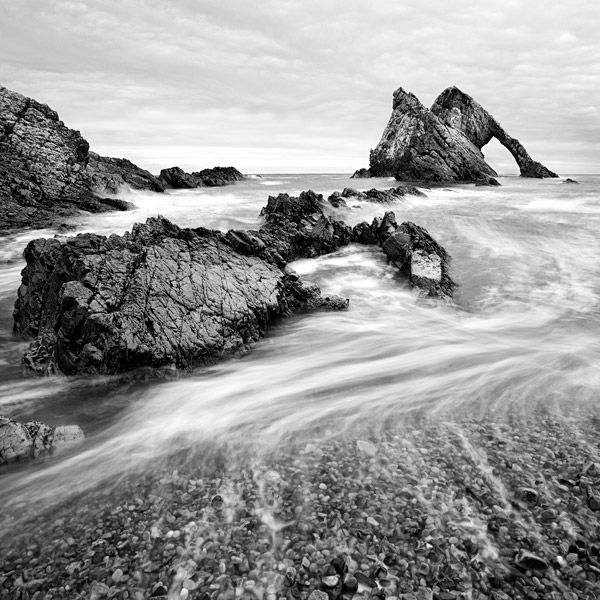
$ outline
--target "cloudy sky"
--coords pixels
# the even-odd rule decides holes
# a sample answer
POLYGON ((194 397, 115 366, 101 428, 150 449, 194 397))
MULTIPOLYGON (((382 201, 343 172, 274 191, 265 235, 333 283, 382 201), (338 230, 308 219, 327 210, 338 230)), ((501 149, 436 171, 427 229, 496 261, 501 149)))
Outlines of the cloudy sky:
MULTIPOLYGON (((392 93, 398 86, 413 92, 428 107, 444 88, 454 84, 477 100, 540 161, 561 174, 600 172, 600 1, 591 0, 255 0, 0 0, 0 84, 51 105, 70 128, 79 129, 97 153, 126 157, 153 171, 177 164, 189 170, 230 163, 245 172, 349 172, 368 163, 368 150, 377 144, 390 113, 392 93)), ((493 141, 483 151, 500 173, 518 172, 508 152, 493 141)))

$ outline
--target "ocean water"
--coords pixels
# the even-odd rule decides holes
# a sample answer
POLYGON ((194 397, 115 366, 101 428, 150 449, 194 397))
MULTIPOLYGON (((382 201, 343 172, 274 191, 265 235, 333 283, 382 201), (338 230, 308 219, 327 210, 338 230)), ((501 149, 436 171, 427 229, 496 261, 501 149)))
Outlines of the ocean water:
MULTIPOLYGON (((451 274, 458 286, 453 303, 426 300, 411 289, 378 248, 354 245, 318 259, 298 261, 292 265, 305 279, 317 283, 325 293, 335 293, 351 299, 348 312, 301 315, 276 326, 246 356, 169 382, 140 382, 116 387, 109 378, 20 379, 20 359, 26 343, 12 338, 12 310, 20 280, 23 248, 30 239, 55 234, 49 229, 0 238, 0 413, 22 421, 34 418, 56 425, 77 423, 86 431, 87 443, 71 452, 48 460, 4 469, 0 474, 1 520, 14 522, 65 502, 72 494, 119 484, 123 475, 149 469, 174 449, 188 450, 215 440, 241 441, 258 453, 300 437, 314 443, 370 426, 372 435, 393 423, 412 422, 416 415, 446 421, 479 414, 497 421, 534 418, 541 407, 567 423, 600 415, 600 176, 573 176, 580 185, 568 185, 559 180, 524 180, 518 177, 500 177, 501 188, 466 186, 424 189, 426 197, 408 197, 390 206, 350 201, 351 209, 337 215, 352 225, 393 210, 399 222, 409 220, 425 227, 452 255, 451 274)), ((121 233, 150 216, 161 214, 182 226, 222 229, 260 227, 260 210, 270 194, 311 189, 326 196, 345 187, 386 189, 396 182, 387 179, 349 180, 347 175, 263 175, 226 188, 173 191, 163 194, 129 193, 122 196, 136 205, 135 211, 71 219, 76 232, 121 233)))

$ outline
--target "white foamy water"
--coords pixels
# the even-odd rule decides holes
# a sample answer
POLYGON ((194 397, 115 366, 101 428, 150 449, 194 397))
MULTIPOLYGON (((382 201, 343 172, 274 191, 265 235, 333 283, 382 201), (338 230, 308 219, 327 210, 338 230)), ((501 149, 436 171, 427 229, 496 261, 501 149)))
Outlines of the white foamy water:
MULTIPOLYGON (((419 298, 377 248, 353 245, 320 259, 299 261, 292 266, 307 280, 316 282, 324 292, 350 297, 350 309, 343 313, 325 313, 296 317, 274 328, 247 356, 168 383, 152 383, 124 389, 107 386, 105 380, 57 379, 41 383, 17 378, 23 343, 10 338, 11 312, 22 266, 17 257, 32 234, 0 239, 0 337, 0 412, 22 420, 33 417, 55 424, 79 423, 89 435, 87 443, 72 454, 0 475, 0 498, 7 514, 59 501, 62 495, 108 480, 179 448, 215 439, 241 440, 258 448, 282 445, 294 434, 317 438, 327 429, 340 433, 368 424, 376 428, 418 412, 448 418, 463 414, 526 414, 540 406, 565 410, 576 407, 600 414, 600 269, 600 177, 577 177, 580 186, 565 185, 560 181, 501 178, 502 188, 457 187, 426 190, 427 198, 409 197, 391 206, 349 202, 353 209, 342 214, 351 225, 394 209, 398 221, 410 220, 425 227, 453 255, 452 275, 458 284, 455 303, 438 303, 419 298)), ((258 177, 227 188, 127 196, 137 207, 134 211, 75 219, 79 231, 123 232, 135 222, 160 213, 181 225, 217 228, 254 228, 260 226, 259 212, 270 194, 311 189, 327 195, 346 186, 388 188, 388 180, 349 180, 344 176, 258 177)))

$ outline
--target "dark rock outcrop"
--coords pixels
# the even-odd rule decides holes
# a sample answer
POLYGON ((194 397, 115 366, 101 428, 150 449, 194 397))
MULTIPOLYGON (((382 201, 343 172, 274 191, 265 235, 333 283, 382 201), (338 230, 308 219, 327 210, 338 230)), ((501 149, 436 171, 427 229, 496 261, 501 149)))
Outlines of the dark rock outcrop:
POLYGON ((160 192, 164 191, 165 187, 163 183, 148 171, 140 168, 127 159, 121 158, 102 157, 95 153, 89 151, 87 169, 91 177, 93 189, 98 194, 110 193, 115 194, 127 186, 133 189, 160 192))
POLYGON ((83 432, 79 427, 74 425, 54 427, 38 421, 31 421, 24 423, 17 422, 7 417, 0 415, 0 465, 2 465, 57 453, 67 448, 83 442, 84 438, 83 432))
POLYGON ((198 178, 184 171, 179 166, 173 167, 161 170, 159 177, 165 186, 176 189, 187 189, 199 187, 203 184, 198 178))
POLYGON ((425 229, 411 222, 404 222, 398 226, 394 212, 385 212, 384 218, 375 218, 370 225, 366 222, 362 222, 354 227, 352 233, 352 241, 363 244, 379 244, 391 263, 408 276, 411 285, 426 295, 432 297, 451 298, 456 285, 451 278, 449 274, 450 257, 444 248, 435 241, 425 229))
MULTIPOLYGON (((24 373, 35 376, 57 373, 118 373, 143 367, 158 368, 168 366, 184 369, 213 363, 225 357, 240 355, 263 336, 271 321, 301 311, 346 309, 348 301, 337 297, 323 298, 317 286, 305 283, 285 265, 294 259, 313 257, 333 251, 350 242, 382 244, 399 229, 392 213, 353 229, 323 213, 324 197, 309 190, 296 198, 283 194, 270 198, 262 213, 266 221, 259 230, 218 232, 202 228, 182 229, 160 217, 135 225, 131 234, 106 237, 87 233, 66 239, 38 239, 29 243, 25 251, 26 263, 14 310, 15 333, 36 338, 24 356, 24 373)), ((434 285, 427 279, 433 271, 417 253, 438 255, 443 275, 448 256, 424 231, 410 224, 403 224, 399 230, 407 235, 402 261, 394 255, 390 259, 409 274, 412 283, 430 295, 451 293, 451 285, 434 285)))
POLYGON ((564 180, 563 183, 570 184, 578 184, 579 182, 570 178, 568 178, 564 180))
POLYGON ((385 190, 370 189, 362 192, 352 188, 346 188, 341 192, 335 192, 329 196, 328 201, 336 208, 340 208, 342 200, 352 198, 363 201, 378 203, 388 203, 396 201, 408 195, 425 196, 417 187, 405 185, 406 186, 399 186, 385 190))
POLYGON ((246 179, 244 175, 234 167, 220 167, 219 166, 209 169, 204 169, 198 172, 193 172, 192 175, 200 179, 203 185, 209 187, 218 187, 228 185, 237 181, 240 181, 246 179))
POLYGON ((160 191, 163 186, 147 172, 124 160, 103 158, 89 152, 89 145, 79 132, 66 127, 55 112, 47 106, 0 86, 0 230, 19 228, 48 226, 81 211, 96 212, 128 208, 128 203, 101 196, 107 192, 114 192, 119 185, 123 185, 160 191))
POLYGON ((234 167, 216 167, 192 173, 187 173, 177 166, 161 170, 159 177, 163 184, 174 189, 184 189, 202 187, 218 187, 228 185, 245 179, 244 175, 234 167))
POLYGON ((488 181, 497 174, 485 161, 480 149, 494 137, 512 153, 524 177, 557 177, 557 175, 530 157, 522 145, 508 134, 491 115, 469 96, 452 86, 440 94, 430 110, 424 107, 414 95, 400 88, 394 93, 392 114, 378 145, 370 154, 370 172, 372 176, 392 176, 401 181, 422 181, 444 183, 473 182, 488 181))
POLYGON ((360 168, 355 171, 351 177, 352 179, 361 178, 368 178, 372 177, 370 170, 366 168, 360 168))
MULTIPOLYGON (((257 237, 255 247, 245 239, 245 245, 230 242, 235 235, 202 229, 182 229, 162 218, 151 218, 144 224, 137 224, 130 235, 104 237, 88 233, 69 239, 39 239, 30 243, 24 252, 27 262, 14 313, 16 332, 37 337, 25 356, 24 367, 31 374, 55 373, 116 373, 143 367, 173 366, 182 369, 215 362, 224 357, 242 354, 265 333, 267 326, 275 319, 305 310, 346 308, 347 300, 323 298, 316 286, 303 283, 296 274, 283 268, 284 260, 297 256, 292 235, 290 243, 275 237, 274 232, 264 232, 264 239, 277 245, 270 248, 257 237)), ((250 231, 246 239, 255 240, 250 231)))

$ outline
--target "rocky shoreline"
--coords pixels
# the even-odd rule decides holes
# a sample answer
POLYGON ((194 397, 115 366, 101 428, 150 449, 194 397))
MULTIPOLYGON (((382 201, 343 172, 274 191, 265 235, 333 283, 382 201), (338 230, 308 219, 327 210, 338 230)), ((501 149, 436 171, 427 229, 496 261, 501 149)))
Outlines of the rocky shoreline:
MULTIPOLYGON (((398 224, 391 210, 382 217, 351 227, 325 213, 328 205, 322 196, 309 190, 294 198, 285 193, 270 197, 262 212, 265 224, 257 231, 231 230, 225 233, 200 228, 183 229, 161 217, 151 218, 120 237, 83 234, 70 238, 37 239, 28 244, 24 253, 26 263, 13 315, 15 332, 25 339, 35 338, 23 358, 23 374, 29 376, 124 373, 142 368, 187 370, 244 354, 277 319, 300 312, 320 310, 344 310, 350 300, 323 296, 317 286, 302 281, 287 265, 291 261, 328 254, 350 243, 380 245, 388 260, 407 276, 411 285, 427 296, 450 299, 455 285, 449 274, 450 255, 422 228, 410 222, 398 224)), ((395 190, 360 192, 350 189, 329 198, 330 205, 340 205, 344 197, 361 197, 385 204, 411 193, 422 195, 416 188, 399 188, 395 190)))
POLYGON ((150 473, 143 467, 112 484, 88 492, 45 514, 10 521, 14 506, 4 516, 3 530, 11 533, 0 542, 0 598, 39 600, 125 598, 306 600, 383 598, 403 600, 503 599, 594 599, 600 583, 599 544, 600 524, 596 491, 600 482, 600 454, 597 447, 596 424, 585 412, 571 411, 569 415, 539 407, 507 416, 481 414, 450 420, 408 414, 403 422, 387 423, 384 430, 368 429, 292 440, 284 447, 197 440, 194 447, 154 461, 150 473))

